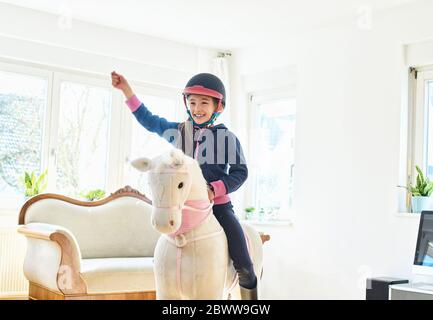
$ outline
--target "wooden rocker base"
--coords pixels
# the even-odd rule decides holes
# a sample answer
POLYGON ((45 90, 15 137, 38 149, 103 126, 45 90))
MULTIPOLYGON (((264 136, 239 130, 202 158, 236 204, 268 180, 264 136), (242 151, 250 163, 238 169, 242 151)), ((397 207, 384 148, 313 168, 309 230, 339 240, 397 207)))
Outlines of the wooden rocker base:
POLYGON ((29 299, 32 300, 156 300, 156 291, 130 292, 96 293, 88 294, 66 295, 62 293, 58 292, 52 290, 31 282, 29 282, 29 299))

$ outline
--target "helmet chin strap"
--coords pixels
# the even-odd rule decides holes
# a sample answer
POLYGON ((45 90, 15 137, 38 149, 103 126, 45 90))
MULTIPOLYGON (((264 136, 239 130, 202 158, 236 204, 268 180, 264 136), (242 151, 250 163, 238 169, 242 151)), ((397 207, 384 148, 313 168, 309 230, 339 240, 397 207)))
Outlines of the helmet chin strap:
POLYGON ((187 110, 187 112, 191 121, 192 121, 194 126, 197 126, 201 128, 209 127, 213 125, 217 118, 220 114, 220 112, 214 112, 209 120, 205 122, 200 124, 196 122, 195 122, 193 118, 190 110, 187 110))
MULTIPOLYGON (((196 123, 193 118, 191 112, 187 106, 186 98, 184 95, 184 101, 186 109, 187 115, 188 113, 189 118, 193 123, 194 126, 198 126, 200 128, 204 128, 213 126, 214 123, 218 117, 221 113, 220 111, 216 111, 214 112, 209 120, 201 124, 196 123)), ((217 110, 220 110, 222 106, 222 104, 221 99, 218 104, 217 110)))

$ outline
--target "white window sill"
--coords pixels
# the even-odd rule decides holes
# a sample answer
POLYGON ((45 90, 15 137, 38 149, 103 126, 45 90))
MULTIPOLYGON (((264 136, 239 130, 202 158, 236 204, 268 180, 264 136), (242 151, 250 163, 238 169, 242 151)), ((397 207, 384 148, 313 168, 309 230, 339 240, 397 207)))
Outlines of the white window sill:
POLYGON ((394 214, 396 217, 405 218, 419 219, 421 215, 420 213, 414 213, 402 212, 398 212, 394 214))
POLYGON ((272 221, 256 220, 246 220, 242 219, 241 222, 242 222, 253 225, 262 226, 275 226, 277 227, 292 226, 293 224, 292 220, 289 219, 272 221))

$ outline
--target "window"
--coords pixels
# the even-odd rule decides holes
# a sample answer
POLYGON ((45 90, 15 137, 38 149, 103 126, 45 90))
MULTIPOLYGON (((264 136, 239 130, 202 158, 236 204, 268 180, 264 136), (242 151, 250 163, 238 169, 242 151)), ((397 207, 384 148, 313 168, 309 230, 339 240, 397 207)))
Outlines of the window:
MULTIPOLYGON (((419 70, 415 70, 410 74, 414 77, 413 81, 414 87, 414 100, 412 112, 413 116, 413 128, 412 132, 413 146, 413 153, 410 154, 413 166, 417 165, 421 167, 428 177, 433 180, 433 68, 420 68, 419 70)), ((409 176, 416 176, 413 168, 411 168, 412 172, 410 172, 409 176)))
MULTIPOLYGON (((5 199, 2 202, 2 208, 7 199, 11 199, 21 197, 22 192, 19 177, 23 176, 24 171, 35 171, 39 174, 42 168, 43 148, 43 139, 45 124, 45 119, 48 102, 48 84, 49 80, 47 76, 29 69, 24 70, 27 74, 14 72, 4 71, 11 68, 2 67, 0 71, 0 181, 0 198, 5 199)), ((13 70, 22 70, 17 68, 13 70)))
POLYGON ((294 146, 296 115, 296 100, 287 98, 286 99, 272 100, 255 104, 255 110, 253 118, 254 137, 251 141, 251 148, 254 155, 253 158, 254 174, 254 198, 255 210, 251 218, 261 220, 281 220, 287 218, 291 209, 293 200, 294 152, 294 146))
MULTIPOLYGON (((141 126, 133 115, 129 115, 131 123, 131 144, 127 153, 130 160, 142 157, 152 158, 174 147, 169 142, 141 126)), ((155 92, 155 95, 145 94, 136 94, 149 110, 153 114, 174 122, 180 122, 181 116, 183 110, 178 104, 174 95, 166 97, 161 93, 155 92)), ((128 162, 126 166, 125 182, 150 198, 150 191, 146 181, 146 174, 141 173, 134 169, 128 162)))
MULTIPOLYGON (((128 184, 147 194, 143 179, 145 175, 141 175, 131 167, 129 160, 141 156, 153 157, 172 146, 154 133, 150 133, 139 125, 126 106, 122 94, 110 86, 109 77, 98 76, 81 72, 62 72, 42 66, 29 67, 21 65, 0 62, 0 211, 15 212, 22 205, 24 198, 19 178, 26 171, 36 171, 37 175, 48 169, 48 188, 44 191, 63 194, 75 198, 82 198, 81 194, 92 189, 104 189, 107 195, 128 184)), ((139 95, 153 113, 166 118, 170 121, 182 121, 185 117, 184 111, 179 104, 181 102, 179 90, 157 86, 133 84, 137 92, 146 92, 146 95, 139 95)))
POLYGON ((425 94, 425 103, 428 114, 427 142, 427 173, 429 178, 433 180, 433 73, 431 78, 425 82, 424 86, 425 94))
POLYGON ((66 195, 77 197, 80 193, 95 189, 106 189, 106 177, 108 161, 109 132, 111 105, 111 90, 103 87, 68 81, 61 81, 59 91, 59 110, 56 158, 56 191, 66 195))
POLYGON ((433 66, 424 66, 426 67, 409 68, 408 97, 408 107, 403 109, 401 127, 401 135, 402 146, 400 156, 400 168, 399 185, 400 188, 398 208, 399 212, 411 212, 412 208, 410 195, 405 188, 411 183, 415 185, 417 174, 414 166, 419 166, 426 176, 433 181, 433 66))

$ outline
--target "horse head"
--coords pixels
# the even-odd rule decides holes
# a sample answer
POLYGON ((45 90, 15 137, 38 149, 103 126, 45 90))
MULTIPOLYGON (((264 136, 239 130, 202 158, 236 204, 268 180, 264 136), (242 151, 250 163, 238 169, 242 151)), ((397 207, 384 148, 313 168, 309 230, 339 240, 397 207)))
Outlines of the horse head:
POLYGON ((186 155, 181 150, 173 149, 169 151, 151 159, 143 157, 132 161, 131 165, 141 172, 147 172, 152 201, 152 213, 151 222, 153 227, 158 231, 162 233, 169 234, 175 232, 180 228, 182 221, 182 210, 187 200, 199 200, 208 199, 206 183, 197 161, 186 155))

